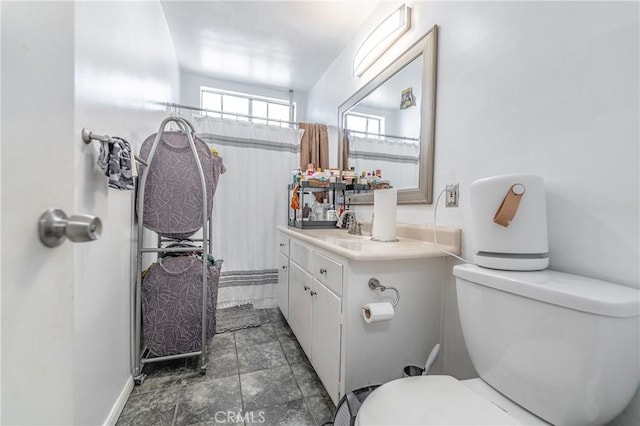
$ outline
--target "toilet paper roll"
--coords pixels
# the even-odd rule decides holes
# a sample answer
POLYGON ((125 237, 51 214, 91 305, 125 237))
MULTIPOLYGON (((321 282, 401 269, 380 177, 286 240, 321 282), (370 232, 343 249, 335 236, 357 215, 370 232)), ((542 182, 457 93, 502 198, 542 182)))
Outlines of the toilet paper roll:
POLYGON ((394 318, 394 309, 390 302, 380 302, 378 303, 369 303, 363 306, 363 317, 366 323, 390 320, 394 318))
POLYGON ((397 194, 397 189, 381 189, 374 191, 374 212, 372 228, 372 236, 374 240, 383 241, 396 241, 396 230, 397 194))

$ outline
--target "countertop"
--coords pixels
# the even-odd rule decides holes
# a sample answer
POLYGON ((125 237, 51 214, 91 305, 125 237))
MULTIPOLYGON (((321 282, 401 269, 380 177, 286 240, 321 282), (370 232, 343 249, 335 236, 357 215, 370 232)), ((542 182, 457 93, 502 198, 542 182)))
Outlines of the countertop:
POLYGON ((428 258, 447 256, 440 249, 460 255, 460 229, 451 227, 437 227, 437 237, 439 248, 433 243, 433 227, 420 225, 398 224, 397 232, 399 241, 393 242, 384 242, 374 241, 363 230, 363 235, 353 235, 348 233, 346 229, 301 229, 284 226, 277 226, 277 229, 286 235, 300 240, 352 260, 363 261, 383 261, 428 258), (405 237, 409 235, 420 239, 405 237))

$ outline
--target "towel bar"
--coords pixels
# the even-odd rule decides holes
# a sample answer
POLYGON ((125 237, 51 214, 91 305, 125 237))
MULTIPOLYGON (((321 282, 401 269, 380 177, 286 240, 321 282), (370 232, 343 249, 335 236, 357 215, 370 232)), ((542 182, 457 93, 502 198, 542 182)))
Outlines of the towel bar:
MULTIPOLYGON (((90 131, 86 128, 83 128, 81 133, 83 141, 87 144, 91 143, 93 140, 97 140, 101 142, 113 143, 113 139, 108 135, 98 135, 90 131)), ((132 155, 136 161, 144 166, 148 166, 147 162, 139 158, 136 155, 132 155)))

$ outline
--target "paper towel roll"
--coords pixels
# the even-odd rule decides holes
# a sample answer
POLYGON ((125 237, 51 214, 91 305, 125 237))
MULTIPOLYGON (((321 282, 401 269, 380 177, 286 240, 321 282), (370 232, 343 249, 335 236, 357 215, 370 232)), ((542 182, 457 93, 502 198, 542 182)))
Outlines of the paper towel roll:
POLYGON ((372 228, 372 236, 374 240, 385 241, 396 241, 396 223, 397 201, 397 189, 380 189, 374 191, 374 212, 372 228))
POLYGON ((369 303, 363 306, 363 316, 364 320, 368 323, 381 321, 390 320, 394 317, 394 309, 390 302, 381 302, 379 303, 369 303))

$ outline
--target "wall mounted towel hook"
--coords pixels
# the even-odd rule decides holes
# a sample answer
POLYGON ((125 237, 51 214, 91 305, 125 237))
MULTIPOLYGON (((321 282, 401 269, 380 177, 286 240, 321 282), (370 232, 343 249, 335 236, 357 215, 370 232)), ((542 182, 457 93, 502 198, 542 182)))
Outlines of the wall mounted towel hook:
POLYGON ((112 141, 111 137, 107 135, 99 135, 95 134, 87 129, 88 128, 83 128, 81 133, 83 141, 87 144, 91 143, 93 139, 94 140, 98 140, 98 141, 111 143, 112 141))
POLYGON ((377 278, 373 277, 369 279, 368 284, 369 288, 373 290, 378 290, 381 292, 383 292, 388 289, 394 291, 396 295, 396 300, 391 304, 394 308, 398 305, 400 298, 399 291, 394 287, 387 286, 383 286, 377 278))
MULTIPOLYGON (((82 139, 86 144, 90 144, 94 140, 101 141, 99 142, 113 143, 113 139, 108 135, 102 135, 96 134, 92 132, 86 128, 83 128, 81 132, 82 139)), ((148 166, 147 162, 134 155, 135 162, 136 161, 144 166, 148 166)))

